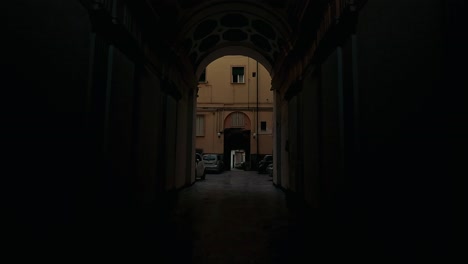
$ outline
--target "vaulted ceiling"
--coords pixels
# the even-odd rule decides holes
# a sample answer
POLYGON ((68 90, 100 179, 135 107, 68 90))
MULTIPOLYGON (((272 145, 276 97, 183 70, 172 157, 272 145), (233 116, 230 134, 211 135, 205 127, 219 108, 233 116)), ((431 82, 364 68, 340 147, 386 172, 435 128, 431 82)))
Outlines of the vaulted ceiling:
POLYGON ((150 2, 154 9, 167 25, 163 25, 166 36, 169 40, 174 51, 180 56, 188 57, 198 75, 211 61, 225 55, 246 55, 259 61, 271 72, 275 65, 285 57, 291 49, 295 40, 294 34, 310 1, 259 0, 153 0, 150 2))

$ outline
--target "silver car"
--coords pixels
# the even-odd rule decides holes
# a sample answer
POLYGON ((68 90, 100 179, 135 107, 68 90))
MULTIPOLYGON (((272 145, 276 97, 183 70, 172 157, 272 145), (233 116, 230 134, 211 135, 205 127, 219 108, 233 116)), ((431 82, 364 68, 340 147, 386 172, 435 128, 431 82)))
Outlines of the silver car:
POLYGON ((221 154, 204 154, 203 157, 204 162, 206 171, 212 171, 218 173, 222 173, 220 172, 224 171, 224 165, 223 158, 221 154))

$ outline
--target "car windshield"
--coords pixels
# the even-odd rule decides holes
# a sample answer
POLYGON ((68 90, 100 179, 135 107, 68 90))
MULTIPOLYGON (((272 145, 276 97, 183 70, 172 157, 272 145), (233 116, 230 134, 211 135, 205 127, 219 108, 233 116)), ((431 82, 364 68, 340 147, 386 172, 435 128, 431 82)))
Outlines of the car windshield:
POLYGON ((203 158, 203 160, 209 161, 213 161, 216 160, 216 155, 204 155, 203 158))

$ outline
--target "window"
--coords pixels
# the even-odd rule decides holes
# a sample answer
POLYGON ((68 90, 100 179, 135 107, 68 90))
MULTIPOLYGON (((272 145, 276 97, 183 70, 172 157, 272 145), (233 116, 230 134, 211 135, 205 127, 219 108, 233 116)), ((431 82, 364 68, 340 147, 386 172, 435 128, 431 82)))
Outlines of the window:
POLYGON ((244 67, 232 67, 232 83, 244 83, 244 67))
POLYGON ((204 136, 204 116, 202 115, 197 115, 196 120, 196 136, 204 136))
POLYGON ((208 155, 203 155, 203 160, 208 161, 216 161, 217 159, 217 155, 213 154, 206 154, 208 155))
POLYGON ((267 129, 266 125, 266 121, 261 121, 261 131, 266 131, 267 129))
POLYGON ((244 114, 240 112, 236 112, 232 114, 232 127, 244 127, 244 114))
POLYGON ((204 83, 208 82, 206 80, 206 67, 201 74, 198 82, 200 83, 204 83))

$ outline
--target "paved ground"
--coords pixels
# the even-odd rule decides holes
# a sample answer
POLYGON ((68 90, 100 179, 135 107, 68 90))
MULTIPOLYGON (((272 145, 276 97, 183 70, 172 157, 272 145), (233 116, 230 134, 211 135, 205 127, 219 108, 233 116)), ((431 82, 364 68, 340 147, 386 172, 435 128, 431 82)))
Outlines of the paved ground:
POLYGON ((54 239, 43 239, 26 244, 21 236, 16 236, 18 244, 14 246, 10 240, 9 245, 18 249, 21 254, 14 256, 43 256, 47 258, 55 257, 64 261, 81 259, 86 262, 91 258, 97 260, 141 263, 228 264, 233 263, 254 264, 279 263, 330 263, 338 257, 344 256, 344 252, 332 247, 328 241, 337 241, 316 212, 301 209, 297 202, 274 186, 268 174, 259 174, 254 171, 227 171, 220 174, 207 174, 206 180, 199 180, 193 185, 162 199, 168 206, 159 211, 155 210, 123 210, 119 209, 114 212, 102 212, 90 219, 87 225, 80 223, 74 228, 66 228, 66 232, 56 235, 54 239), (36 254, 23 255, 26 248, 36 250, 36 254), (328 261, 316 261, 324 258, 328 261))
MULTIPOLYGON (((34 239, 28 238, 29 229, 12 228, 4 240, 3 252, 9 252, 16 260, 23 257, 48 260, 57 258, 60 263, 81 260, 88 263, 91 258, 95 261, 141 263, 227 264, 232 263, 280 264, 289 263, 415 263, 418 258, 429 258, 442 249, 423 247, 427 244, 407 242, 407 236, 376 239, 371 242, 363 235, 366 225, 382 225, 373 236, 377 238, 382 234, 387 234, 394 230, 401 234, 408 229, 402 231, 393 226, 391 221, 377 222, 348 223, 348 211, 344 210, 335 216, 330 212, 307 209, 290 195, 275 187, 267 174, 258 174, 254 171, 229 171, 219 174, 208 174, 205 180, 198 181, 192 186, 177 192, 170 192, 161 196, 159 205, 147 208, 135 208, 98 211, 73 225, 63 226, 52 223, 42 229, 35 228, 34 239), (51 226, 56 228, 54 234, 48 234, 51 226), (413 253, 415 247, 419 247, 419 252, 413 253)), ((44 212, 38 212, 37 217, 29 219, 33 222, 44 212)))
POLYGON ((177 230, 176 243, 180 249, 184 248, 187 255, 178 255, 175 259, 189 263, 298 263, 306 251, 310 258, 314 248, 305 249, 303 245, 310 244, 308 240, 312 234, 303 228, 288 208, 284 192, 274 186, 268 174, 258 174, 254 171, 228 171, 221 174, 207 174, 206 180, 196 182, 193 186, 183 190, 179 194, 178 201, 172 214, 172 223, 177 230))

